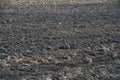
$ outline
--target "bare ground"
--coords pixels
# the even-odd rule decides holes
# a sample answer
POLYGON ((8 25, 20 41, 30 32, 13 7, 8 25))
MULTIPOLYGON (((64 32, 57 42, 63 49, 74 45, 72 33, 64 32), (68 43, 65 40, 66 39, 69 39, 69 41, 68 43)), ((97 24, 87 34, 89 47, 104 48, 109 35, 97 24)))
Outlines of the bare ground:
POLYGON ((120 12, 119 8, 115 5, 104 3, 97 3, 95 4, 59 4, 55 5, 51 4, 45 5, 31 5, 27 6, 21 5, 23 6, 14 5, 0 8, 0 80, 119 80, 120 78, 120 12))

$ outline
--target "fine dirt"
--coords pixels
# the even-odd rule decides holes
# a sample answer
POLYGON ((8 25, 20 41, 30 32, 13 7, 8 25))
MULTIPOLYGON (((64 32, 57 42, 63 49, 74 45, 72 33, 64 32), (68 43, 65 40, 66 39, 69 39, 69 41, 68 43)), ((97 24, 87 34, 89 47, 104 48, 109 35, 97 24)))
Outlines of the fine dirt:
POLYGON ((8 5, 0 6, 0 80, 120 80, 120 10, 118 5, 110 3, 106 3, 84 4, 70 4, 56 4, 34 5, 8 5))

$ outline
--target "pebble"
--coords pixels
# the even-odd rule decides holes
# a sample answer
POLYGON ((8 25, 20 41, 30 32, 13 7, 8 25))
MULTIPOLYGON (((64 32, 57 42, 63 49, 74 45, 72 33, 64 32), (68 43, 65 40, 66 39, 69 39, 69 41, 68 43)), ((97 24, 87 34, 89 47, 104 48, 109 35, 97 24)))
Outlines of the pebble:
POLYGON ((48 76, 46 79, 47 80, 52 80, 51 77, 48 76))
POLYGON ((102 44, 102 48, 105 53, 106 53, 111 50, 107 47, 103 45, 102 44))
POLYGON ((107 53, 110 51, 110 48, 107 47, 103 45, 99 46, 96 46, 96 50, 102 52, 100 51, 107 53))
POLYGON ((13 22, 13 19, 7 19, 6 22, 9 23, 13 22))
POLYGON ((92 58, 86 57, 82 60, 86 63, 91 64, 92 62, 92 58))
POLYGON ((114 50, 118 47, 117 46, 114 42, 112 45, 111 43, 111 49, 114 50))
POLYGON ((45 77, 41 80, 52 80, 51 76, 49 74, 48 76, 43 76, 45 77))
POLYGON ((108 73, 105 71, 101 71, 101 75, 104 76, 108 73))
POLYGON ((81 69, 80 67, 76 69, 75 72, 77 74, 82 74, 82 67, 81 69))
POLYGON ((23 78, 22 80, 28 80, 24 78, 23 78))
POLYGON ((63 45, 58 48, 61 49, 66 49, 64 50, 70 49, 70 45, 68 44, 64 45, 63 45))
POLYGON ((91 50, 90 52, 89 50, 89 55, 93 56, 97 56, 96 55, 95 51, 91 50))
POLYGON ((113 58, 117 58, 118 57, 118 53, 117 52, 113 52, 112 56, 113 58))
POLYGON ((62 22, 59 22, 60 25, 62 25, 62 22))
POLYGON ((71 56, 73 58, 74 58, 78 55, 77 52, 73 52, 71 56))

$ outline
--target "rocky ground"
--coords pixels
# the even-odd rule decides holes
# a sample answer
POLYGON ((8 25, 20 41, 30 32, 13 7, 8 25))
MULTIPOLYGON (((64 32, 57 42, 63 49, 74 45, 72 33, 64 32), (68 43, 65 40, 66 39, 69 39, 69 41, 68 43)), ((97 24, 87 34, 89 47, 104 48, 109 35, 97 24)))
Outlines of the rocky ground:
POLYGON ((33 5, 25 6, 11 5, 4 7, 0 7, 0 80, 120 80, 120 9, 115 5, 104 3, 97 3, 95 4, 61 4, 53 5, 55 4, 41 5, 33 5))

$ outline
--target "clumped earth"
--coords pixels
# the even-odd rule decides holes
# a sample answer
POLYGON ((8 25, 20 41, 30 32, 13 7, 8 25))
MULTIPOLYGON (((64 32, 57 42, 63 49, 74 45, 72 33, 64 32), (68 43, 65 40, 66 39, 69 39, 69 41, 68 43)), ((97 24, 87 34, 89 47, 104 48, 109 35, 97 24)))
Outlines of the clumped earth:
POLYGON ((37 5, 31 5, 27 6, 23 5, 11 5, 4 7, 0 7, 0 80, 120 80, 120 9, 115 5, 104 3, 94 4, 61 4, 53 5, 55 4, 37 5))

